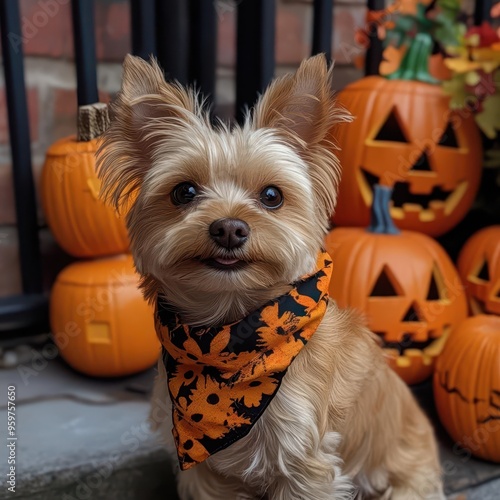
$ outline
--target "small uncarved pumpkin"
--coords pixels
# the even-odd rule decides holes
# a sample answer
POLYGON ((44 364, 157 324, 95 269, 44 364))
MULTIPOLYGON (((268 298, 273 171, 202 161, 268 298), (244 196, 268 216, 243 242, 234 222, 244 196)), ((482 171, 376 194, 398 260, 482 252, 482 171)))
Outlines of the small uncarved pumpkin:
POLYGON ((466 289, 472 314, 495 314, 500 315, 500 226, 491 226, 476 233, 467 241, 460 254, 458 262, 458 268, 466 289))
POLYGON ((112 207, 106 205, 99 198, 100 183, 95 173, 95 155, 98 141, 78 142, 73 136, 56 142, 48 150, 41 180, 41 195, 44 212, 47 222, 56 240, 65 251, 76 257, 96 257, 126 252, 129 244, 127 232, 123 220, 112 207))
POLYGON ((352 124, 335 127, 334 138, 341 148, 338 155, 343 171, 334 223, 343 226, 366 226, 369 221, 374 185, 379 184, 393 187, 391 215, 399 228, 419 231, 434 236, 445 233, 460 221, 471 207, 479 186, 481 171, 482 151, 480 135, 472 114, 461 114, 449 109, 449 99, 440 86, 415 81, 391 80, 371 75, 346 87, 339 95, 339 102, 356 117, 352 124))
POLYGON ((119 376, 131 374, 148 368, 154 364, 159 354, 159 345, 154 326, 154 311, 144 300, 138 286, 139 279, 130 256, 118 256, 120 257, 75 263, 67 267, 59 274, 52 290, 50 308, 50 318, 53 335, 62 357, 75 369, 89 375, 98 376, 119 376))
MULTIPOLYGON (((398 232, 394 227, 391 235, 382 224, 380 233, 361 228, 337 228, 330 232, 326 239, 326 248, 333 260, 333 271, 329 295, 338 302, 338 306, 355 308, 365 315, 369 328, 381 337, 391 367, 409 384, 420 383, 432 374, 435 360, 441 351, 451 329, 467 316, 467 304, 460 278, 450 259, 438 243, 423 234, 407 231, 398 232)), ((382 206, 377 216, 385 225, 389 222, 382 206)), ((375 187, 375 195, 379 194, 379 187, 375 187)))
POLYGON ((437 410, 441 421, 454 441, 460 446, 483 459, 500 462, 500 318, 492 315, 479 315, 467 319, 453 331, 437 363, 434 378, 434 393, 437 410))

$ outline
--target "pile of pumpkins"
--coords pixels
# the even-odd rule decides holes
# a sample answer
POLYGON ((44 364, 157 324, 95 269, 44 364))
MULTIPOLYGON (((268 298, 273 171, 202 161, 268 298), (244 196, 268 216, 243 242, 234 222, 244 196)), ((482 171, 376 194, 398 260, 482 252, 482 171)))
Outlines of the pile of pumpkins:
POLYGON ((95 156, 97 148, 97 139, 79 141, 73 136, 58 141, 49 148, 42 173, 41 186, 42 204, 47 222, 57 242, 69 255, 86 260, 78 261, 66 267, 58 276, 51 292, 50 309, 51 330, 61 356, 75 369, 88 375, 105 377, 128 375, 148 368, 154 364, 158 356, 159 346, 154 327, 153 310, 144 300, 138 287, 139 279, 135 272, 131 256, 126 254, 129 244, 126 228, 122 217, 99 199, 99 182, 95 173, 95 156))
POLYGON ((442 423, 454 440, 484 459, 500 461, 500 226, 489 227, 472 236, 461 252, 457 269, 441 246, 432 238, 448 231, 460 221, 471 207, 478 190, 483 159, 480 134, 471 113, 449 110, 449 99, 440 86, 414 81, 392 80, 372 75, 349 85, 338 96, 339 103, 356 116, 352 124, 338 126, 331 135, 339 147, 338 153, 343 172, 336 214, 332 219, 334 228, 326 238, 326 247, 334 261, 330 295, 342 307, 352 307, 363 313, 370 328, 380 336, 390 366, 409 384, 417 384, 433 376, 436 406, 442 423), (389 193, 381 205, 380 190, 389 193))
MULTIPOLYGON (((356 308, 364 314, 370 328, 381 337, 390 366, 409 384, 419 384, 433 375, 436 405, 443 424, 458 443, 468 439, 473 453, 486 459, 500 461, 500 226, 487 228, 472 237, 461 252, 457 270, 444 250, 433 238, 453 228, 470 209, 479 187, 482 161, 481 138, 472 115, 449 110, 449 99, 439 86, 413 81, 388 80, 377 76, 360 79, 340 93, 338 101, 357 117, 353 124, 341 126, 331 133, 344 169, 334 226, 324 243, 335 261, 330 293, 339 306, 356 308), (378 193, 385 193, 385 199, 373 205, 378 193), (372 213, 371 230, 366 229, 372 213), (392 219, 401 230, 395 231, 392 219)), ((131 374, 151 366, 157 358, 159 346, 154 329, 152 308, 143 301, 130 255, 126 254, 129 245, 123 219, 98 199, 99 183, 95 173, 96 140, 80 141, 68 137, 50 147, 42 175, 42 201, 49 226, 60 246, 73 256, 86 259, 66 267, 58 277, 51 293, 51 326, 62 357, 76 370, 95 376, 113 376, 131 374)))

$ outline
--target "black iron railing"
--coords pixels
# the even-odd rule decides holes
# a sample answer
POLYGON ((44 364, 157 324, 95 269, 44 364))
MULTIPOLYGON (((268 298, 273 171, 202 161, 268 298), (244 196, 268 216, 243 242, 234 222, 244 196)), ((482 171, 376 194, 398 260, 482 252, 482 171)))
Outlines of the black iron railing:
MULTIPOLYGON (((43 292, 39 238, 36 211, 36 202, 31 162, 29 127, 24 79, 22 47, 10 43, 11 37, 22 38, 18 0, 0 0, 0 26, 8 110, 11 149, 23 294, 0 299, 0 336, 31 334, 48 328, 48 296, 43 292)), ((168 77, 184 83, 195 83, 209 99, 213 99, 215 86, 217 26, 216 9, 217 0, 131 0, 132 53, 145 58, 155 54, 168 77)), ((259 93, 263 91, 274 75, 275 63, 274 57, 276 4, 275 0, 229 0, 237 9, 236 116, 241 119, 247 106, 251 106, 259 93)), ((92 0, 72 0, 73 27, 78 86, 78 104, 83 105, 98 101, 92 0)), ((314 0, 312 53, 325 52, 331 59, 333 0, 314 0)), ((373 31, 366 61, 366 74, 376 74, 382 54, 382 46, 373 31)), ((475 17, 476 25, 488 19, 492 0, 480 0, 476 2, 475 17)), ((368 0, 368 7, 372 10, 384 9, 385 0, 368 0)))
POLYGON ((32 171, 30 133, 24 79, 23 53, 21 45, 11 43, 12 39, 20 40, 22 36, 18 1, 1 0, 0 5, 0 25, 5 84, 14 185, 15 203, 22 284, 22 295, 0 299, 0 333, 12 331, 27 333, 33 326, 48 325, 48 315, 47 300, 42 291, 42 273, 35 191, 32 171))
POLYGON ((78 105, 82 106, 98 102, 97 69, 97 65, 95 43, 94 14, 92 9, 87 0, 72 0, 72 21, 75 59, 77 62, 76 66, 77 80, 77 95, 78 105))

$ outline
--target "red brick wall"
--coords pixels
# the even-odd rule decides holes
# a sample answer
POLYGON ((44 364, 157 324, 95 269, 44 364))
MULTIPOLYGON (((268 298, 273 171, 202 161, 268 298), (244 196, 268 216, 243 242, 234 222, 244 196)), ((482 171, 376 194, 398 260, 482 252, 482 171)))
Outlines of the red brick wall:
MULTIPOLYGON (((37 186, 47 147, 57 139, 75 133, 76 115, 75 73, 72 59, 73 53, 69 0, 21 0, 23 41, 34 172, 37 186)), ((99 63, 98 76, 101 98, 106 101, 119 87, 121 70, 120 63, 126 53, 130 51, 130 14, 128 0, 96 0, 96 44, 99 63)), ((6 109, 2 79, 0 82, 0 297, 20 291, 16 235, 6 109)), ((312 16, 311 0, 281 0, 277 13, 277 35, 276 48, 277 74, 287 71, 310 53, 312 16)), ((344 0, 336 3, 333 47, 337 66, 336 83, 337 89, 361 75, 351 67, 351 57, 359 52, 353 41, 355 29, 364 23, 366 1, 362 0, 344 0)), ((218 63, 217 101, 220 107, 230 107, 234 102, 235 20, 235 0, 213 0, 218 14, 218 63)), ((43 229, 43 239, 47 262, 54 259, 54 246, 47 230, 43 229)), ((45 223, 40 210, 39 218, 41 226, 45 223)))

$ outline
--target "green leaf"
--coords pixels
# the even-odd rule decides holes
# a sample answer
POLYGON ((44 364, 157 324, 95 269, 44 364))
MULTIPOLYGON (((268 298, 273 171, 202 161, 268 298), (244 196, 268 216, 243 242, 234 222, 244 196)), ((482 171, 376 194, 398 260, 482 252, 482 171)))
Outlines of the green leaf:
POLYGON ((483 111, 476 115, 476 121, 478 125, 488 138, 493 139, 496 137, 497 133, 500 129, 500 94, 496 94, 486 98, 483 102, 483 111))
POLYGON ((435 18, 435 27, 433 32, 433 36, 442 46, 444 48, 448 46, 455 46, 459 45, 466 30, 466 26, 458 21, 461 6, 459 0, 439 0, 436 5, 439 13, 435 18))
POLYGON ((465 74, 455 74, 451 79, 442 83, 443 91, 451 97, 450 104, 450 109, 457 109, 464 108, 466 104, 467 100, 471 95, 466 89, 465 80, 465 74))

